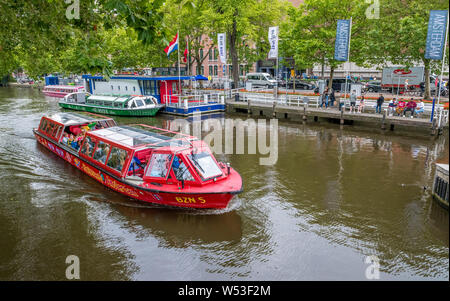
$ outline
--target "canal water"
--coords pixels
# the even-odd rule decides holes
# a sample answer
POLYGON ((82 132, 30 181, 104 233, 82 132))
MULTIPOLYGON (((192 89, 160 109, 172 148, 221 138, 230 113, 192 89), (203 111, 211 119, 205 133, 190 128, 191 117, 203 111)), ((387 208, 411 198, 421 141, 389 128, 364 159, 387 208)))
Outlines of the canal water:
MULTIPOLYGON (((406 132, 382 132, 377 129, 360 128, 324 123, 278 123, 278 161, 273 165, 259 165, 259 154, 219 154, 218 159, 228 162, 242 174, 245 190, 225 210, 192 211, 154 207, 134 202, 108 189, 37 144, 32 134, 32 128, 37 126, 42 115, 60 111, 56 99, 45 97, 36 89, 16 88, 0 88, 0 280, 65 280, 66 259, 70 254, 80 257, 80 280, 367 280, 366 275, 375 275, 376 261, 367 261, 370 255, 379 262, 379 280, 449 280, 449 213, 430 198, 435 161, 448 161, 449 150, 448 135, 435 140, 427 135, 416 136, 406 132)), ((171 122, 169 117, 161 115, 155 118, 131 119, 117 119, 122 124, 138 122, 165 127, 171 122)), ((225 115, 232 119, 246 119, 247 115, 225 115)))

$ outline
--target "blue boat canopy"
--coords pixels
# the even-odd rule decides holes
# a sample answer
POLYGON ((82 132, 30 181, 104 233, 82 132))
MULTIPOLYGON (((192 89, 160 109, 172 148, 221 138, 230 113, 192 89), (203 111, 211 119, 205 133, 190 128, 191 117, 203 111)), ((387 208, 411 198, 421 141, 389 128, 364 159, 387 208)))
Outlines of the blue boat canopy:
MULTIPOLYGON (((153 81, 161 80, 159 81, 168 80, 192 80, 196 81, 201 80, 208 80, 208 78, 202 75, 190 76, 179 76, 181 77, 175 76, 151 76, 145 75, 141 76, 137 75, 119 75, 115 76, 111 76, 110 79, 124 79, 145 80, 155 80, 153 81)), ((84 75, 82 75, 83 80, 84 79, 93 79, 102 80, 105 78, 102 76, 95 76, 87 74, 84 75)))

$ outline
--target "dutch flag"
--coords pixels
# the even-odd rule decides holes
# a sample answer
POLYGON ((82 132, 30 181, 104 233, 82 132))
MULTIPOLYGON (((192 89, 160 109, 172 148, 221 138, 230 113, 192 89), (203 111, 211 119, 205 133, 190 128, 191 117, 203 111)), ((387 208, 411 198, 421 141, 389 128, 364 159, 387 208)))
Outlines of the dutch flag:
POLYGON ((178 49, 178 32, 174 38, 164 50, 164 53, 165 51, 168 57, 174 51, 178 49))

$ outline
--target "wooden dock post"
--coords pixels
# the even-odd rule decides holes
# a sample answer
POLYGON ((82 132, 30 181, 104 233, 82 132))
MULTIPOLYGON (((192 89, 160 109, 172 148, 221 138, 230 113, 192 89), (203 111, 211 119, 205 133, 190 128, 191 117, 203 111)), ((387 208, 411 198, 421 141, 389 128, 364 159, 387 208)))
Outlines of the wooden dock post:
POLYGON ((340 114, 340 125, 344 125, 345 120, 344 119, 344 111, 345 110, 341 109, 340 114))
POLYGON ((436 136, 437 132, 437 119, 435 118, 434 117, 432 123, 431 134, 432 136, 436 136))
POLYGON ((276 115, 276 100, 274 100, 272 110, 272 115, 275 119, 276 115))
POLYGON ((302 117, 303 121, 306 121, 307 120, 306 111, 306 106, 304 106, 303 109, 303 116, 302 117))
POLYGON ((247 98, 247 102, 248 106, 247 107, 247 111, 248 115, 251 115, 252 114, 251 107, 251 99, 249 98, 247 98))
POLYGON ((386 109, 383 113, 382 121, 381 125, 381 129, 384 130, 386 129, 386 122, 385 124, 386 116, 386 109))

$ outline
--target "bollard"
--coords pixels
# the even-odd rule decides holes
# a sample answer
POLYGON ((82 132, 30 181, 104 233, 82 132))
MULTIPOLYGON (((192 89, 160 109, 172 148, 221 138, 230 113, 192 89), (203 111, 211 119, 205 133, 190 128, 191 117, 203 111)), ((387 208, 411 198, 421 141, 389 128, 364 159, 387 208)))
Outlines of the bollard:
POLYGON ((384 110, 382 120, 381 129, 384 130, 386 129, 385 121, 386 117, 386 112, 388 111, 384 110))
POLYGON ((340 112, 340 124, 343 125, 344 125, 345 120, 344 119, 344 115, 343 117, 344 112, 342 109, 340 112))
POLYGON ((304 106, 303 119, 305 122, 307 120, 306 111, 306 106, 304 106))
POLYGON ((272 115, 275 119, 276 115, 276 99, 273 103, 273 111, 272 115))

